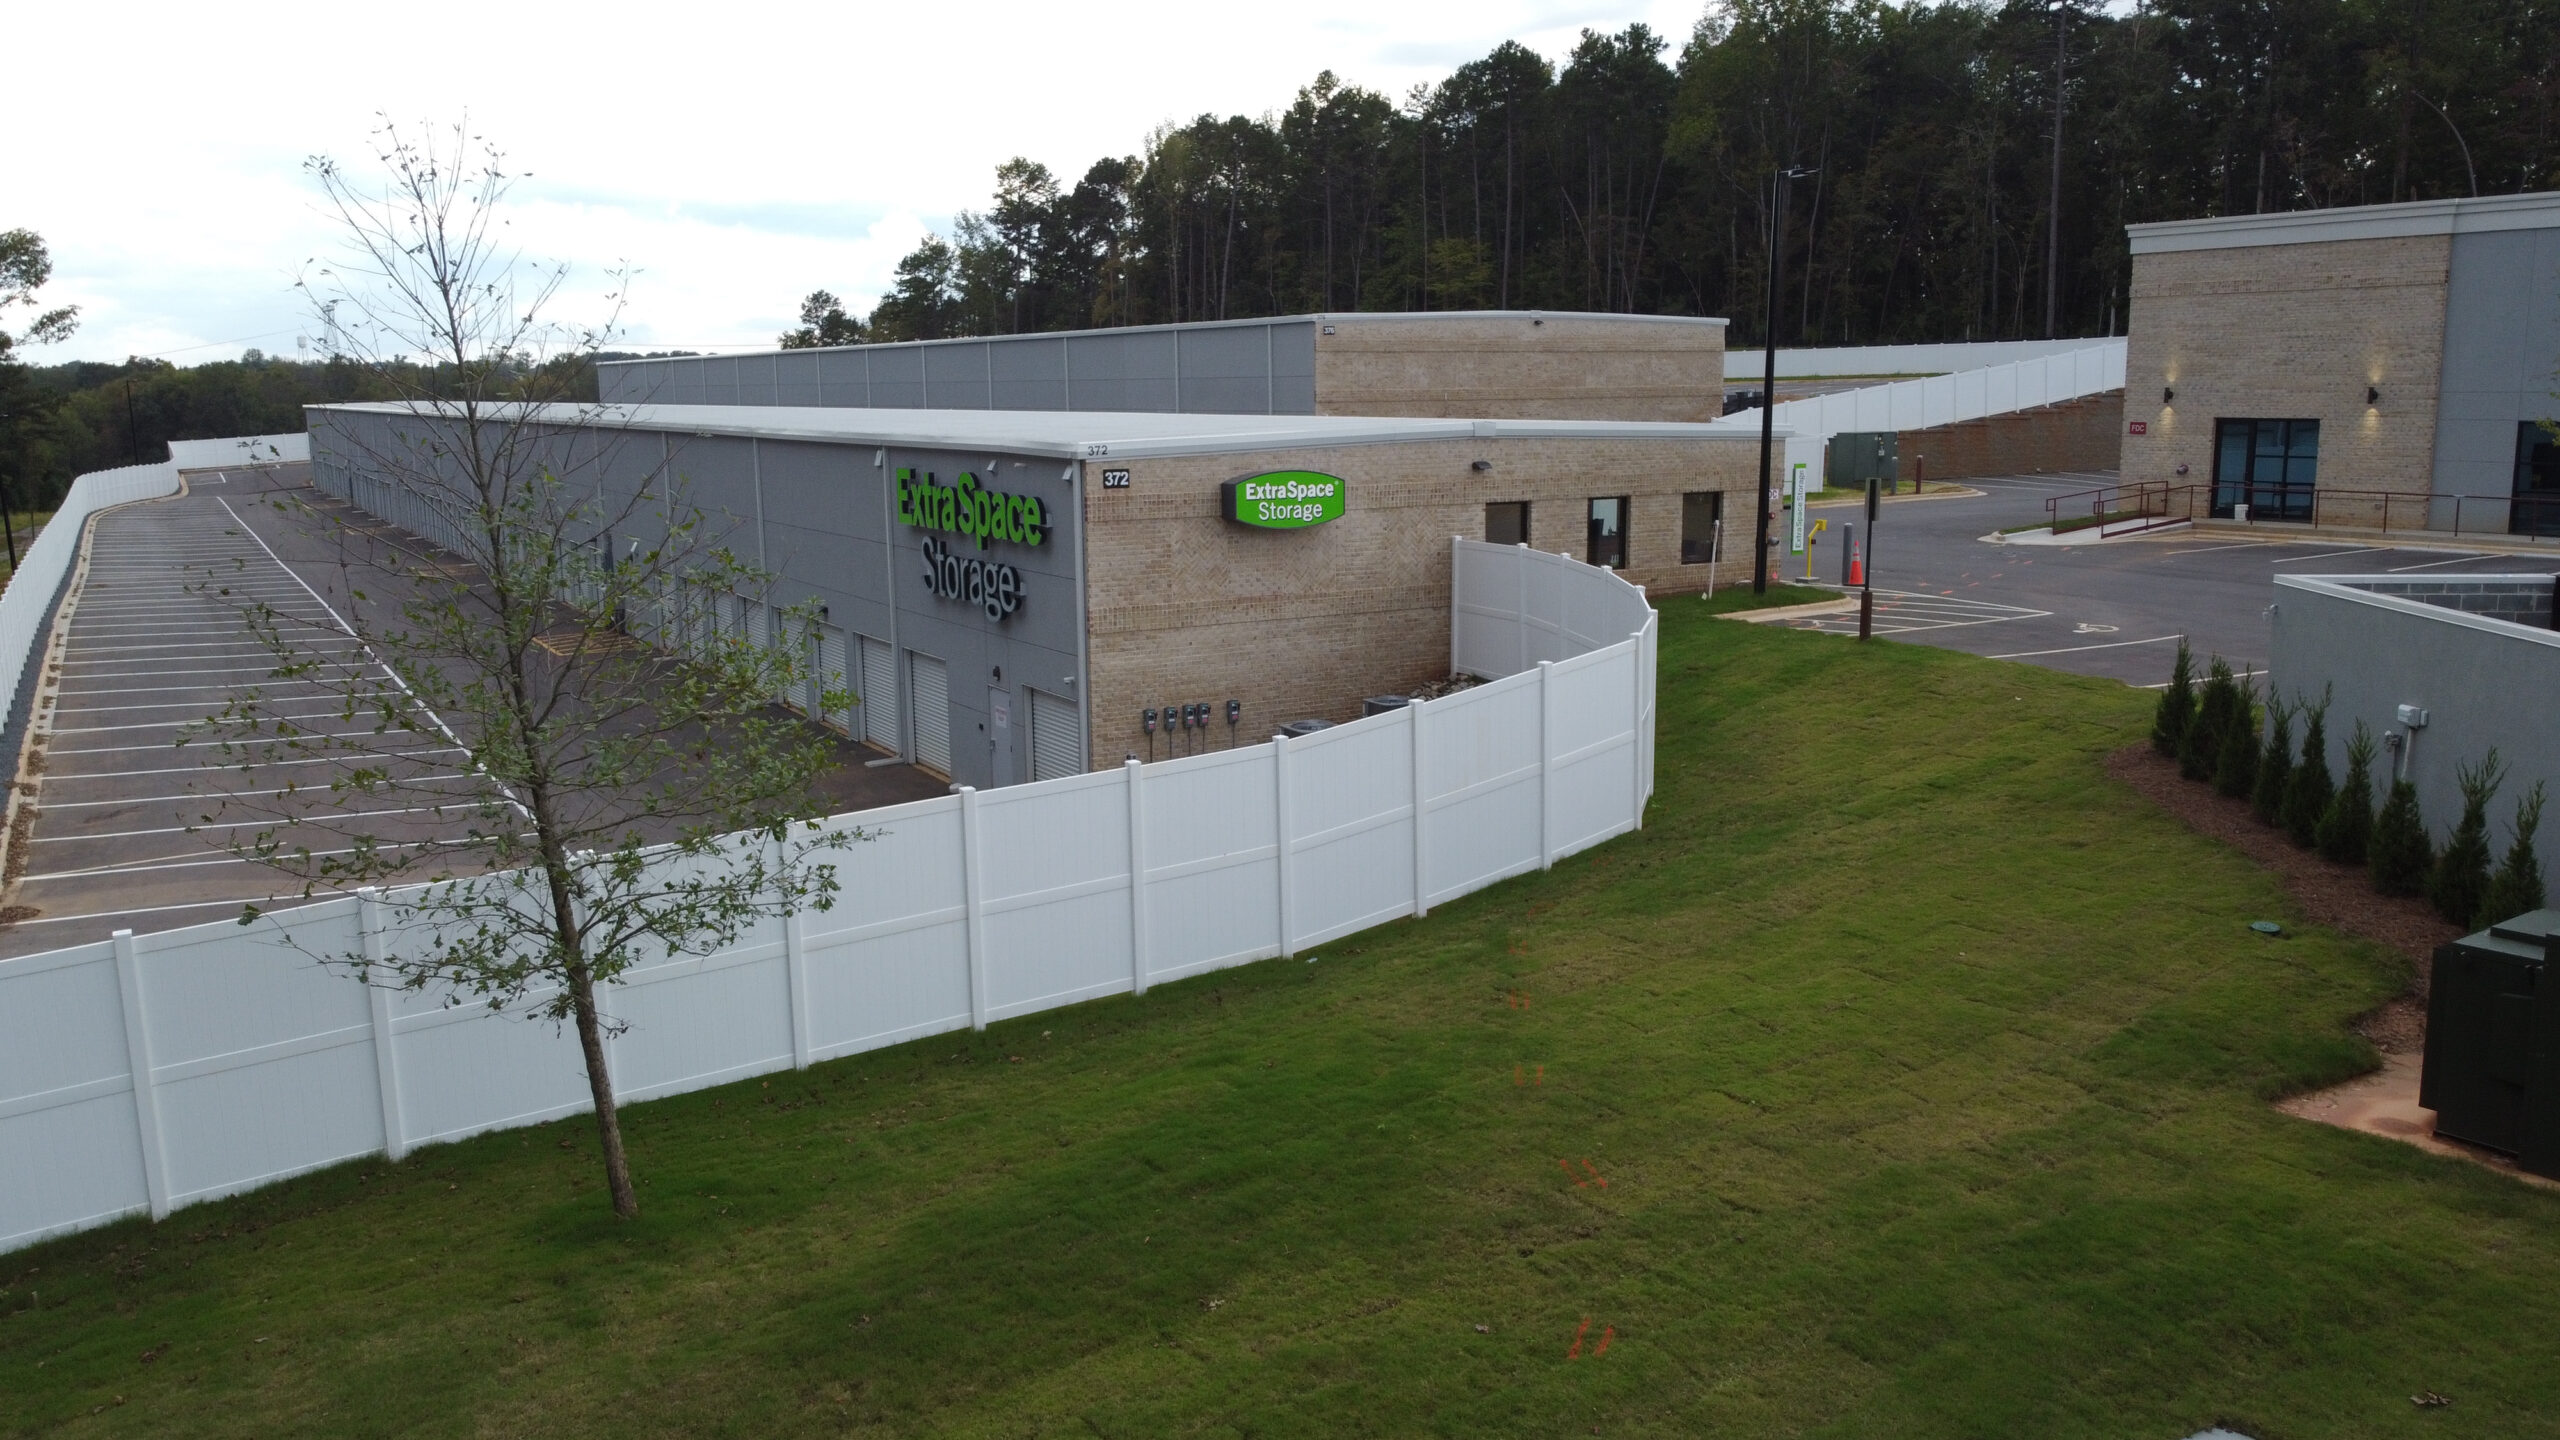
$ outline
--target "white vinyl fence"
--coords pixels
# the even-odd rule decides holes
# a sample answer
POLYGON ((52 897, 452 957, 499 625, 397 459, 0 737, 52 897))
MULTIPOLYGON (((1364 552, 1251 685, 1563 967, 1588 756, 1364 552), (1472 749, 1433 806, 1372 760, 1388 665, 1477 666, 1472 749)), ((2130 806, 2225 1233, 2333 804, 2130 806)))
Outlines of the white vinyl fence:
POLYGON ((309 436, 305 433, 296 433, 167 442, 173 466, 182 470, 195 470, 306 462, 310 459, 309 436))
MULTIPOLYGON (((1924 429, 2053 404, 2124 388, 2127 342, 2116 339, 2085 344, 2078 348, 1980 368, 1834 392, 1779 404, 1771 421, 1778 432, 1787 436, 1781 479, 1800 463, 1818 480, 1823 474, 1824 446, 1837 433, 1924 429)), ((1758 430, 1762 418, 1756 408, 1710 422, 1719 427, 1758 430)))
MULTIPOLYGON (((2069 339, 1779 348, 1776 373, 1782 379, 1905 375, 1918 376, 1984 368, 2094 346, 2104 342, 2083 338, 2069 339)), ((1763 349, 1755 346, 1726 350, 1726 377, 1729 382, 1750 383, 1763 378, 1766 363, 1763 349)))
MULTIPOLYGON (((672 1094, 1302 950, 1475 891, 1637 827, 1652 786, 1656 615, 1618 576, 1552 554, 1454 540, 1453 660, 1491 683, 1294 740, 860 812, 827 823, 875 837, 831 850, 843 890, 832 910, 773 921, 724 952, 638 966, 605 993, 606 1011, 630 1025, 609 1047, 617 1091, 628 1101, 672 1094)), ((370 986, 315 955, 386 955, 404 939, 398 905, 350 897, 260 918, 111 940, 0 962, 0 1250, 147 1210, 153 1216, 320 1166, 585 1111, 589 1101, 575 1037, 484 1005, 370 986)))
POLYGON ((55 599, 77 558, 88 519, 100 510, 135 501, 175 494, 180 481, 175 465, 164 463, 93 472, 76 478, 54 516, 22 554, 21 563, 0 593, 0 716, 14 713, 23 680, 48 632, 55 599))

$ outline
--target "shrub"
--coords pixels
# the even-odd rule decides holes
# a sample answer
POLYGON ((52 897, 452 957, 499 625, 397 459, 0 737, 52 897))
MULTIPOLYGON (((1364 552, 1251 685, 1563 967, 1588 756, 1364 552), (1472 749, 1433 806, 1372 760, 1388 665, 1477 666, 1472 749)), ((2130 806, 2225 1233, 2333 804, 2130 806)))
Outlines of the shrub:
POLYGON ((2326 758, 2325 714, 2329 701, 2325 694, 2319 704, 2306 707, 2308 717, 2300 759, 2289 778, 2284 805, 2284 824, 2291 842, 2305 849, 2316 845, 2318 825, 2335 793, 2326 758))
POLYGON ((2322 856, 2341 864, 2364 865, 2367 859, 2374 829, 2370 769, 2377 748, 2373 734, 2362 720, 2358 720, 2347 748, 2348 764, 2346 777, 2322 814, 2317 829, 2317 845, 2322 856))
POLYGON ((2174 757, 2181 753, 2181 743, 2195 716, 2196 704, 2191 649, 2181 636, 2175 659, 2172 676, 2157 705, 2151 738, 2155 750, 2162 755, 2174 757))
POLYGON ((2490 881, 2481 905, 2477 923, 2495 924, 2543 907, 2546 899, 2541 874, 2541 864, 2533 844, 2545 799, 2543 784, 2538 781, 2520 800, 2512 827, 2512 842, 2499 869, 2490 881))
POLYGON ((2368 864, 2375 888, 2384 895, 2417 895, 2425 886, 2433 857, 2414 786, 2405 779, 2394 779, 2377 817, 2368 852, 2368 864))
POLYGON ((2182 734, 2179 752, 2181 773, 2190 780, 2211 780, 2217 768, 2225 723, 2236 706, 2238 687, 2227 663, 2217 656, 2210 661, 2208 678, 2201 694, 2196 715, 2182 734))
POLYGON ((2261 823, 2272 826, 2281 824, 2283 803, 2292 768, 2291 707, 2278 700, 2271 687, 2267 702, 2268 725, 2266 741, 2258 760, 2256 776, 2251 794, 2253 809, 2261 823))
POLYGON ((2249 797, 2253 791, 2260 744, 2254 686, 2245 678, 2236 685, 2229 713, 2225 718, 2217 748, 2214 779, 2218 793, 2236 799, 2249 797))
POLYGON ((2441 916, 2468 929, 2477 917, 2489 883, 2491 860, 2487 834, 2486 807, 2502 779, 2502 768, 2493 748, 2480 763, 2457 768, 2457 782, 2463 797, 2463 812, 2443 852, 2438 856, 2428 881, 2427 894, 2441 916))

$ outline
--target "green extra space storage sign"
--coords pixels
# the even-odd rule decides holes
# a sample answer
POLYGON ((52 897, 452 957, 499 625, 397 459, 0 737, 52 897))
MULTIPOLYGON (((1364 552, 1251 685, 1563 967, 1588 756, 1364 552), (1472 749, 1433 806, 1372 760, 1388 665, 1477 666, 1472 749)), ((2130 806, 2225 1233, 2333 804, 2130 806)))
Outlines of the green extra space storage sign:
POLYGON ((1339 518, 1347 511, 1346 483, 1342 478, 1313 471, 1294 470, 1265 473, 1224 483, 1221 488, 1223 515, 1236 523, 1273 530, 1304 529, 1339 518))

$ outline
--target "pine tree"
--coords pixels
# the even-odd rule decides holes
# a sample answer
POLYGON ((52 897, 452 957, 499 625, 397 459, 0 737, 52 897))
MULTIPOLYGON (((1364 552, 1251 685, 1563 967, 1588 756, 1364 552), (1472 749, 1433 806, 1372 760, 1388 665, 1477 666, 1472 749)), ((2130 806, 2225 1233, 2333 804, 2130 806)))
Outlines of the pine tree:
POLYGON ((2268 727, 2266 742, 2260 756, 2251 797, 2254 811, 2261 823, 2273 826, 2281 824, 2283 804, 2292 769, 2291 719, 2294 707, 2279 701, 2271 686, 2267 701, 2268 727))
POLYGON ((2252 795, 2260 746, 2254 685, 2244 678, 2236 687, 2230 713, 2226 716, 2217 750, 2214 781, 2218 793, 2238 800, 2252 795))
POLYGON ((2307 849, 2316 844, 2318 825, 2335 792, 2326 756, 2325 714, 2330 699, 2325 695, 2317 705, 2306 706, 2308 718, 2300 760, 2289 779, 2283 811, 2285 829, 2294 844, 2307 849))
POLYGON ((2431 872, 2427 889, 2429 898, 2443 918, 2468 928, 2474 924, 2487 890, 2492 865, 2487 833, 2486 807, 2504 775, 2494 748, 2476 765, 2458 767, 2457 782, 2463 797, 2462 815, 2431 872))
POLYGON ((2544 907, 2546 898, 2541 873, 2541 864, 2533 843, 2545 800, 2544 786, 2538 780, 2519 802, 2512 828, 2512 843, 2498 872, 2493 876, 2481 906, 2480 924, 2496 924, 2544 907))
POLYGON ((2369 728, 2359 719, 2347 748, 2348 766, 2346 779, 2335 793, 2318 823, 2317 840, 2320 854, 2336 863, 2365 865, 2373 835, 2374 820, 2371 792, 2371 764, 2377 745, 2369 728))
POLYGON ((2238 687, 2228 664, 2217 656, 2212 658, 2195 717, 2182 734, 2179 753, 2181 773, 2189 780, 2210 781, 2217 767, 2224 726, 2235 706, 2238 687))
POLYGON ((2424 888, 2433 858, 2414 786, 2406 779, 2394 779, 2376 819, 2368 850, 2368 865, 2375 888, 2382 894, 2399 896, 2418 895, 2424 888))
POLYGON ((2170 682, 2158 701, 2151 738, 2155 751, 2165 756, 2179 756, 2184 735, 2195 718, 2196 706, 2192 653, 2185 639, 2181 636, 2170 682))

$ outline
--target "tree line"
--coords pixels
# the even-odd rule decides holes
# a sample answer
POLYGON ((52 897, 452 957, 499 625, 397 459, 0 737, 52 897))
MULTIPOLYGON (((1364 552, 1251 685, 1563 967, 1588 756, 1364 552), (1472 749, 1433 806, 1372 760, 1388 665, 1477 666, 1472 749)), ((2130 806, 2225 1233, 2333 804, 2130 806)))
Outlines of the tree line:
POLYGON ((2553 188, 2560 176, 2560 0, 2163 0, 2111 15, 2088 1, 1726 0, 1677 48, 1644 25, 1584 34, 1560 66, 1512 42, 1398 98, 1322 73, 1277 114, 1198 118, 1151 132, 1136 155, 1098 159, 1073 183, 1024 158, 999 166, 991 201, 904 256, 877 307, 857 318, 829 291, 810 294, 786 347, 1347 310, 1534 308, 1727 316, 1741 344, 1765 334, 1774 172, 1800 168, 1785 214, 1776 325, 1789 343, 1853 344, 2119 333, 2125 321, 2129 222, 2553 188))

